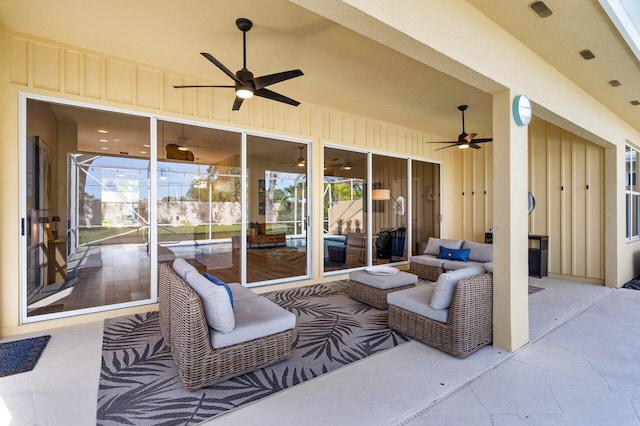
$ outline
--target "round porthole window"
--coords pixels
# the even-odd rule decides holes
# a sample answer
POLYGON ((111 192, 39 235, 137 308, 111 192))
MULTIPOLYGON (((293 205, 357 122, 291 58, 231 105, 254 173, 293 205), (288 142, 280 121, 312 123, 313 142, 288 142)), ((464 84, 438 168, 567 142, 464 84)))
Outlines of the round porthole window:
POLYGON ((529 214, 534 210, 535 206, 535 199, 531 192, 528 192, 528 214, 529 214))

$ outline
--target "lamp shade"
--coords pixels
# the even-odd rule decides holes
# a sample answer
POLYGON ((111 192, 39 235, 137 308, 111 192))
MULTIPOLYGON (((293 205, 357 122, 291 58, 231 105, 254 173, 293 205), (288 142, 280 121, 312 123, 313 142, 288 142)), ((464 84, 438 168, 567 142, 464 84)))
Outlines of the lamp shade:
POLYGON ((372 192, 372 200, 390 200, 391 197, 389 189, 373 189, 372 192))
POLYGON ((53 216, 51 220, 51 222, 60 222, 61 220, 59 216, 53 216))

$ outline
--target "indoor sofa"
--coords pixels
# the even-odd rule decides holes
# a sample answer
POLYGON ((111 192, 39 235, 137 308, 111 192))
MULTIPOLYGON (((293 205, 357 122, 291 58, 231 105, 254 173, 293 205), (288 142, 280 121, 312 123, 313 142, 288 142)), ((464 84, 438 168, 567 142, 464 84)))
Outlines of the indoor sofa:
POLYGON ((276 246, 280 245, 285 246, 286 244, 286 233, 267 233, 265 223, 252 222, 250 225, 249 234, 247 238, 248 245, 251 249, 254 245, 259 248, 261 245, 276 246))
POLYGON ((470 266, 481 265, 493 262, 493 245, 484 243, 480 243, 464 240, 441 239, 430 237, 425 250, 423 254, 410 257, 410 272, 419 276, 420 278, 432 281, 436 281, 441 274, 447 271, 465 268, 470 266), (457 260, 462 251, 468 250, 468 258, 465 260, 457 260))
POLYGON ((295 315, 265 298, 238 284, 215 283, 214 277, 205 277, 183 259, 176 259, 173 264, 161 263, 159 278, 159 313, 161 330, 166 344, 170 347, 180 378, 186 389, 193 390, 217 383, 281 361, 290 357, 292 353, 292 340, 296 319, 295 315))

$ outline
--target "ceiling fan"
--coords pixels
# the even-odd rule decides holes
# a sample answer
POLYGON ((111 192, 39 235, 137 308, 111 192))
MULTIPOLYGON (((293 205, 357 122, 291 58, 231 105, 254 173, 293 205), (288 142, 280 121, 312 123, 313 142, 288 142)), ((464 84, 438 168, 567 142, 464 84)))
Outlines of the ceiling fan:
POLYGON ((226 88, 234 88, 236 95, 232 110, 239 110, 244 100, 250 98, 254 95, 295 106, 297 106, 301 103, 266 88, 267 86, 297 77, 302 76, 303 72, 299 69, 281 72, 258 77, 254 77, 252 72, 247 69, 246 64, 246 34, 252 27, 252 21, 246 18, 237 18, 236 25, 243 34, 243 68, 239 70, 234 74, 218 60, 208 53, 201 52, 202 55, 221 70, 234 81, 235 85, 175 85, 174 88, 199 88, 203 87, 226 88))
POLYGON ((458 136, 458 140, 456 141, 426 142, 429 143, 448 143, 452 145, 450 145, 436 149, 436 151, 443 149, 457 146, 461 149, 470 148, 478 149, 482 148, 477 144, 491 142, 494 140, 491 138, 484 138, 474 139, 478 135, 474 133, 467 134, 465 130, 464 111, 469 107, 466 105, 459 105, 458 108, 462 115, 462 133, 458 136))
POLYGON ((300 150, 298 159, 294 161, 282 161, 278 163, 283 164, 288 164, 292 167, 298 167, 302 168, 306 166, 307 164, 306 160, 303 154, 303 151, 305 147, 304 145, 298 147, 299 151, 300 150))

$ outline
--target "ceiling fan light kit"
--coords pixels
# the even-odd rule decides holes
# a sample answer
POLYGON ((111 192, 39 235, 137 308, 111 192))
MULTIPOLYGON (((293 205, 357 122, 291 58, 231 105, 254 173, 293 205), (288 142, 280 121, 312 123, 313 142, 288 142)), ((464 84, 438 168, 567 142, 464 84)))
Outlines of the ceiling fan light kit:
POLYGON ((224 65, 210 54, 202 51, 201 55, 211 62, 233 80, 234 85, 176 85, 172 87, 180 89, 187 88, 231 88, 235 90, 235 100, 233 104, 232 110, 239 110, 244 100, 256 96, 288 104, 294 106, 298 106, 300 102, 270 90, 265 87, 303 75, 302 71, 298 69, 276 73, 259 77, 254 77, 252 72, 247 69, 246 64, 246 34, 252 27, 252 21, 246 18, 237 18, 236 25, 243 34, 243 68, 239 70, 234 74, 224 65))
POLYGON ((477 144, 491 142, 494 140, 491 138, 482 138, 476 139, 477 133, 466 133, 465 128, 464 112, 468 107, 468 105, 461 105, 456 108, 461 112, 462 118, 462 133, 458 136, 458 140, 456 141, 426 142, 429 143, 448 143, 452 145, 450 145, 436 149, 436 151, 452 147, 457 147, 461 149, 471 148, 476 149, 482 148, 477 144))

